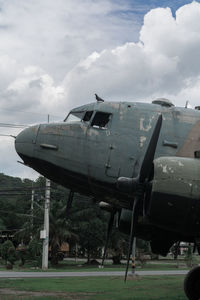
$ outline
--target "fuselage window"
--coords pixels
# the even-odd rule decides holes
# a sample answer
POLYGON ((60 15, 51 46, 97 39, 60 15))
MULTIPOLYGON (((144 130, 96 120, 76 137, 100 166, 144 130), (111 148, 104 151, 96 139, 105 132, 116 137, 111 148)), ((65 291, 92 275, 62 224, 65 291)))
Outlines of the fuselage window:
POLYGON ((92 121, 91 126, 92 126, 96 128, 106 129, 108 126, 108 124, 111 118, 111 114, 109 113, 100 112, 96 112, 96 113, 92 121))
POLYGON ((71 112, 65 120, 66 123, 69 123, 81 121, 83 117, 84 113, 85 112, 71 112))
POLYGON ((84 116, 83 119, 83 121, 88 122, 89 122, 92 116, 93 112, 94 111, 87 111, 84 116))

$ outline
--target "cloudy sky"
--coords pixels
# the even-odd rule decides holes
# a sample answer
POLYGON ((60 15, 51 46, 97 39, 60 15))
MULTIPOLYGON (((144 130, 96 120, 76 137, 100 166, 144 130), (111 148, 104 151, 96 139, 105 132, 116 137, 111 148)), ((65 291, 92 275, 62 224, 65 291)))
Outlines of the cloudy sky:
MULTIPOLYGON (((115 101, 144 101, 149 102, 158 97, 165 97, 170 99, 178 106, 184 106, 188 99, 192 107, 200 104, 200 3, 196 1, 179 0, 175 1, 168 0, 58 0, 0 0, 0 123, 7 124, 32 124, 46 121, 48 113, 51 121, 62 120, 71 108, 83 104, 94 101, 94 92, 108 100, 115 101)), ((0 172, 14 176, 36 178, 37 173, 17 163, 18 157, 15 153, 14 146, 14 139, 10 137, 0 136, 0 172)), ((0 134, 16 135, 21 129, 5 127, 0 127, 0 134)))

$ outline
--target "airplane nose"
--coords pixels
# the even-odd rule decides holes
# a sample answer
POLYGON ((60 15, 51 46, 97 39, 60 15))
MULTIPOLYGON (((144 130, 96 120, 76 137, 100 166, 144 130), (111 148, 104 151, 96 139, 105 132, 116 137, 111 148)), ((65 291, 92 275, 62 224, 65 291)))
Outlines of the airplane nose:
POLYGON ((15 147, 16 151, 21 158, 25 161, 27 157, 33 157, 34 146, 35 146, 37 135, 39 129, 39 125, 35 125, 25 129, 17 135, 16 139, 15 140, 15 147))

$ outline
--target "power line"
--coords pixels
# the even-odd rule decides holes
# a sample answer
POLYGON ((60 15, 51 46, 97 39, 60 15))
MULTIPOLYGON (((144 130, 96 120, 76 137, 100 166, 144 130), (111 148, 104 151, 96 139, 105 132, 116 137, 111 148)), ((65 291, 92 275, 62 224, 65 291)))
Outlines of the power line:
POLYGON ((21 191, 21 190, 23 191, 35 189, 33 190, 43 190, 47 189, 44 187, 33 187, 35 188, 29 187, 16 187, 14 188, 0 189, 0 192, 4 192, 17 191, 21 191))
POLYGON ((30 214, 26 214, 14 212, 1 209, 0 208, 0 212, 2 212, 8 214, 12 214, 16 215, 29 217, 33 217, 37 219, 41 219, 41 218, 37 216, 33 216, 30 214))
POLYGON ((25 128, 29 126, 30 125, 20 124, 16 124, 4 123, 0 123, 0 127, 4 127, 15 128, 25 128))
POLYGON ((0 193, 0 196, 16 196, 20 195, 18 196, 23 195, 27 195, 27 196, 31 194, 27 193, 0 193))
MULTIPOLYGON (((48 114, 49 113, 44 114, 44 113, 33 112, 20 110, 12 109, 4 109, 0 108, 0 111, 5 111, 18 113, 22 113, 34 115, 39 115, 44 117, 45 115, 45 118, 48 114)), ((51 116, 49 117, 54 117, 62 119, 64 117, 62 116, 61 118, 61 116, 49 114, 51 116)))

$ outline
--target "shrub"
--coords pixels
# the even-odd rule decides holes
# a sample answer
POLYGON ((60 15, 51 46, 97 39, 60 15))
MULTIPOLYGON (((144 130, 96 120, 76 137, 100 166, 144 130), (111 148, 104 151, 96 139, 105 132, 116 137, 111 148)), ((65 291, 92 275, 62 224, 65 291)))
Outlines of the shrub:
POLYGON ((2 257, 6 262, 7 265, 9 262, 12 266, 17 259, 16 252, 15 248, 13 244, 10 240, 8 240, 4 242, 1 247, 1 253, 2 257))
POLYGON ((28 247, 28 258, 34 261, 35 261, 35 267, 41 266, 42 258, 42 244, 41 240, 36 239, 32 239, 29 244, 28 247))

